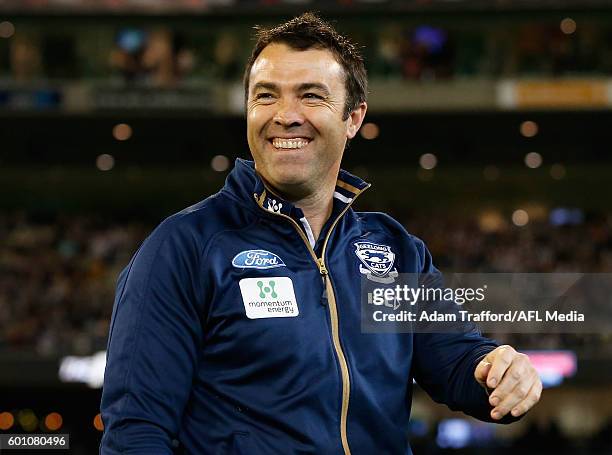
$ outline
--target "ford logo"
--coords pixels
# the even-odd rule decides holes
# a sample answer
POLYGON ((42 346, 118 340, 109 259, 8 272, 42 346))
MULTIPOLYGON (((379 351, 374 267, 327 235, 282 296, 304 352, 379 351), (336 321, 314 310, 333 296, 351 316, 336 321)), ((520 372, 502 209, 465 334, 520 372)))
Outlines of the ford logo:
POLYGON ((233 258, 232 263, 233 267, 243 268, 266 269, 286 266, 282 259, 275 254, 265 250, 247 250, 239 253, 233 258))

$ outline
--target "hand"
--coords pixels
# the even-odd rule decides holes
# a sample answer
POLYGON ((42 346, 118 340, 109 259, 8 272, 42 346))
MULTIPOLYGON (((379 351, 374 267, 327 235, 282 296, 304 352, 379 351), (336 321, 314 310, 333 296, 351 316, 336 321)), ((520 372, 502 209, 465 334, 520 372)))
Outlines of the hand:
POLYGON ((494 407, 491 411, 491 419, 498 420, 510 412, 512 416, 517 417, 525 413, 539 401, 542 390, 542 384, 538 374, 529 359, 527 355, 518 352, 508 344, 498 347, 489 353, 477 366, 474 373, 475 379, 482 385, 494 390, 489 395, 489 403, 494 407))

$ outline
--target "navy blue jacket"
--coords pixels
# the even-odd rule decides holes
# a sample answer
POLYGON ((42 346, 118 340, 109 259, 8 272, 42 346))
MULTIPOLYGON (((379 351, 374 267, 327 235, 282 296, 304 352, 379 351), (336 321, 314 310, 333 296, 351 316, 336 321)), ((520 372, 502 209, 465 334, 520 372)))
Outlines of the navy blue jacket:
POLYGON ((111 325, 101 407, 104 430, 100 451, 101 455, 128 454, 158 455, 175 453, 198 454, 411 454, 407 434, 411 406, 413 378, 434 400, 488 421, 490 409, 484 389, 474 380, 473 373, 479 359, 498 345, 474 331, 462 334, 391 333, 373 334, 361 332, 360 283, 365 266, 356 253, 356 244, 383 246, 393 252, 393 269, 400 273, 428 273, 436 271, 424 242, 407 233, 400 224, 385 214, 354 212, 349 205, 370 185, 341 170, 334 195, 334 209, 316 244, 301 210, 271 193, 256 174, 253 163, 238 159, 221 192, 164 220, 146 239, 119 278, 111 325))

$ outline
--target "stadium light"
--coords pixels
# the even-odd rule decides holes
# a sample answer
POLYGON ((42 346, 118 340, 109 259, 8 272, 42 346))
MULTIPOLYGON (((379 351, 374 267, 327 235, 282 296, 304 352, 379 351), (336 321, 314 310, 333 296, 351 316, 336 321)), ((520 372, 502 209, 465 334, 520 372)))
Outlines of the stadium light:
POLYGON ((15 420, 13 414, 9 412, 3 412, 1 413, 0 414, 0 430, 4 431, 8 430, 13 427, 15 420))
POLYGON ((85 383, 92 388, 101 388, 103 383, 104 373, 106 362, 106 351, 101 351, 91 356, 69 356, 65 357, 61 360, 58 374, 59 378, 62 382, 80 382, 85 383))
POLYGON ((101 418, 101 414, 99 413, 94 417, 93 421, 93 425, 96 430, 100 431, 100 432, 104 430, 104 427, 103 422, 101 418))
POLYGON ((116 140, 121 141, 126 141, 131 138, 133 131, 130 125, 125 123, 121 123, 113 126, 113 136, 116 140))
POLYGON ((47 415, 44 420, 44 424, 47 429, 51 431, 57 431, 63 426, 63 420, 62 415, 56 412, 52 412, 47 415))
POLYGON ((102 154, 98 156, 96 160, 96 164, 97 168, 101 171, 108 171, 112 169, 114 167, 115 161, 113 156, 109 154, 102 154))
POLYGON ((230 161, 228 157, 224 155, 217 155, 212 158, 211 163, 211 165, 210 163, 212 169, 217 172, 222 172, 226 171, 229 167, 230 163, 230 161))
POLYGON ((520 131, 521 135, 527 138, 530 138, 535 136, 538 134, 539 128, 538 124, 533 121, 529 120, 521 123, 520 127, 520 131))
POLYGON ((8 21, 4 21, 0 23, 0 38, 4 38, 7 39, 11 38, 14 34, 15 32, 15 28, 13 24, 8 21))
POLYGON ((524 161, 527 167, 533 169, 537 168, 541 166, 543 161, 542 155, 536 152, 529 152, 525 157, 524 161))
POLYGON ((437 163, 437 158, 434 154, 430 153, 426 153, 422 155, 421 156, 419 162, 420 165, 423 169, 430 170, 436 167, 437 163))
POLYGON ((514 225, 518 227, 522 227, 528 224, 529 220, 529 216, 527 212, 522 209, 518 209, 513 212, 512 217, 512 221, 514 225))
POLYGON ((560 28, 563 33, 567 35, 573 34, 576 30, 577 26, 575 21, 571 18, 567 17, 562 20, 560 24, 560 28))
POLYGON ((380 129, 378 125, 370 122, 371 123, 365 123, 361 128, 360 132, 362 137, 367 140, 372 140, 376 139, 379 135, 380 131, 380 129))
POLYGON ((25 409, 18 412, 18 421, 22 428, 24 430, 28 432, 34 431, 38 425, 38 418, 31 409, 25 409))

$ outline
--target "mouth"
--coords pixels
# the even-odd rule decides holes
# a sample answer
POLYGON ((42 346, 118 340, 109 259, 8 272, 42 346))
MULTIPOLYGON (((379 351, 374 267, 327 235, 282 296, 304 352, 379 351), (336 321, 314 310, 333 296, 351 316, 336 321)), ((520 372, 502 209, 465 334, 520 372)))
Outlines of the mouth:
POLYGON ((283 150, 300 149, 306 146, 310 143, 310 139, 302 137, 287 138, 275 137, 268 140, 276 150, 283 150))

